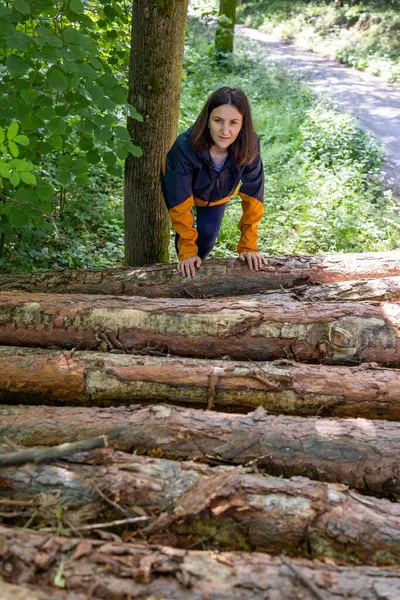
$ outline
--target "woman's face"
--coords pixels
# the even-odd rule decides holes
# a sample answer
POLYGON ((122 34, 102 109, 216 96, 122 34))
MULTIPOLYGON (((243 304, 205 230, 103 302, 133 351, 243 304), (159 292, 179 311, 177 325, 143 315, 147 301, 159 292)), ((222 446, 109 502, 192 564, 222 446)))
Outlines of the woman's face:
POLYGON ((243 118, 239 111, 232 105, 225 104, 219 106, 211 111, 208 123, 211 136, 216 146, 222 150, 226 150, 236 139, 241 129, 243 121, 243 118))

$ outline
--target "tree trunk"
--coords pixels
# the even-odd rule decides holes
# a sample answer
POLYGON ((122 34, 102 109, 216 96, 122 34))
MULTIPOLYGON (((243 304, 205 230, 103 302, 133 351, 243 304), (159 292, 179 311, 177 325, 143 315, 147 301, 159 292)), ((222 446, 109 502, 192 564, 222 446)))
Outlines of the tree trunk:
POLYGON ((0 290, 16 289, 32 292, 73 293, 125 295, 155 297, 179 297, 198 298, 244 294, 252 294, 309 284, 324 284, 368 278, 386 278, 384 282, 360 282, 361 291, 354 280, 349 284, 357 289, 356 295, 352 297, 352 289, 341 285, 332 295, 328 288, 321 288, 322 297, 318 297, 320 288, 310 289, 310 294, 297 291, 303 299, 303 295, 312 299, 316 296, 320 299, 388 300, 398 298, 398 279, 386 279, 390 276, 400 276, 400 251, 383 253, 348 254, 305 256, 288 255, 267 258, 267 266, 260 272, 249 271, 248 267, 238 260, 205 260, 195 278, 189 279, 184 278, 177 272, 175 264, 157 265, 142 268, 116 269, 89 271, 53 271, 38 273, 22 273, 12 274, 0 273, 0 290))
POLYGON ((127 452, 158 453, 169 459, 195 459, 203 461, 247 464, 253 461, 268 474, 283 476, 301 475, 324 481, 342 483, 365 492, 396 499, 400 497, 400 425, 383 421, 372 422, 362 419, 326 419, 271 416, 260 408, 244 417, 242 415, 207 412, 163 406, 110 409, 58 407, 13 407, 0 405, 0 441, 5 438, 23 446, 45 445, 49 446, 105 435, 113 448, 127 452))
POLYGON ((89 352, 69 352, 53 350, 9 347, 0 347, 0 402, 11 403, 87 405, 107 406, 118 404, 167 402, 195 407, 247 412, 261 405, 271 413, 306 416, 359 417, 400 421, 400 371, 366 364, 356 367, 312 365, 286 361, 252 363, 223 360, 192 359, 172 357, 155 357, 89 352))
POLYGON ((363 362, 376 362, 383 366, 400 366, 399 305, 386 303, 304 303, 258 302, 234 300, 208 300, 144 299, 132 297, 38 294, 3 292, 0 296, 0 344, 5 345, 53 347, 131 351, 147 354, 164 353, 203 358, 226 357, 237 360, 269 360, 292 357, 301 362, 317 362, 329 364, 357 364, 363 362))
POLYGON ((284 290, 273 290, 267 291, 261 294, 243 295, 240 299, 256 300, 272 300, 284 302, 287 301, 302 301, 319 302, 352 300, 353 301, 400 301, 400 277, 385 277, 387 278, 365 279, 324 284, 304 285, 284 290))
POLYGON ((168 261, 169 231, 169 220, 159 181, 159 174, 162 160, 176 135, 178 120, 182 65, 188 0, 134 0, 133 5, 131 50, 129 84, 129 101, 143 117, 143 122, 128 118, 128 129, 131 137, 143 150, 143 156, 139 159, 129 155, 125 165, 125 250, 126 260, 129 265, 136 266, 168 261))
POLYGON ((219 16, 217 25, 215 43, 217 53, 224 54, 233 52, 234 36, 234 32, 236 17, 236 0, 220 0, 219 16))
MULTIPOLYGON (((113 452, 107 448, 51 465, 28 464, 23 467, 1 469, 0 498, 11 500, 32 500, 36 503, 27 510, 36 512, 31 518, 31 526, 39 523, 44 531, 58 531, 63 527, 79 530, 83 523, 121 519, 121 510, 127 516, 138 518, 141 536, 152 542, 158 541, 161 534, 172 546, 201 548, 204 542, 215 548, 247 551, 284 552, 295 556, 330 557, 357 563, 384 564, 400 564, 400 506, 388 500, 364 497, 342 485, 316 482, 300 477, 289 479, 256 475, 231 467, 211 467, 188 462, 177 462, 113 452)), ((9 522, 16 522, 14 517, 6 518, 3 504, 2 517, 9 522)), ((24 524, 28 521, 25 515, 16 517, 24 524)))
MULTIPOLYGON (((61 537, 48 537, 25 531, 9 529, 2 527, 0 533, 4 550, 3 559, 14 566, 8 578, 25 586, 29 584, 35 586, 30 600, 48 600, 73 598, 77 600, 92 598, 117 598, 123 600, 138 598, 173 598, 177 600, 202 600, 206 598, 222 600, 258 600, 262 597, 277 600, 300 599, 314 600, 318 597, 307 589, 305 582, 312 582, 321 593, 339 600, 394 600, 400 596, 400 576, 398 570, 388 568, 340 566, 302 559, 290 560, 290 568, 279 559, 257 553, 249 554, 228 552, 221 553, 182 550, 163 546, 150 546, 143 543, 106 542, 96 539, 85 540, 61 537), (58 571, 62 571, 67 591, 53 587, 58 571), (295 575, 292 570, 293 566, 300 575, 295 575)), ((10 599, 19 600, 14 594, 10 599)))

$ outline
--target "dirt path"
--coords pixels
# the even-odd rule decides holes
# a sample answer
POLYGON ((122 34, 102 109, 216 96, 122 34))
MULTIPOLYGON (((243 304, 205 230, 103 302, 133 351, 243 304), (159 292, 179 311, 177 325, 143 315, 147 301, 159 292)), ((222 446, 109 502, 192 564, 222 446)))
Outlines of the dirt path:
POLYGON ((246 45, 249 50, 260 58, 264 56, 267 61, 271 61, 294 74, 309 85, 314 92, 335 102, 339 109, 352 113, 358 119, 361 126, 370 131, 383 143, 386 159, 385 164, 382 170, 389 187, 395 191, 397 197, 400 198, 400 85, 387 83, 379 78, 335 62, 324 57, 283 42, 273 41, 269 35, 238 24, 235 29, 235 38, 246 45))

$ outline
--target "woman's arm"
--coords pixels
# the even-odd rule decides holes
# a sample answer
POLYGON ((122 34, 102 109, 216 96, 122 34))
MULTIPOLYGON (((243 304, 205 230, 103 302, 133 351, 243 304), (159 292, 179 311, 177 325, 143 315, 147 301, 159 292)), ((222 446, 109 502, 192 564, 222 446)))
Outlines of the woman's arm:
POLYGON ((260 146, 258 141, 258 151, 256 156, 250 164, 245 167, 242 176, 242 185, 239 192, 242 202, 242 208, 243 214, 239 224, 241 232, 241 237, 238 246, 238 254, 248 252, 257 252, 258 234, 258 225, 263 215, 264 209, 263 205, 264 193, 264 174, 262 161, 260 153, 260 146))
POLYGON ((185 154, 180 142, 177 139, 162 164, 161 177, 161 184, 163 193, 170 215, 173 228, 179 234, 178 247, 178 257, 180 261, 196 256, 198 251, 196 242, 198 234, 194 226, 194 218, 191 212, 194 204, 192 188, 193 170, 192 164, 185 154))

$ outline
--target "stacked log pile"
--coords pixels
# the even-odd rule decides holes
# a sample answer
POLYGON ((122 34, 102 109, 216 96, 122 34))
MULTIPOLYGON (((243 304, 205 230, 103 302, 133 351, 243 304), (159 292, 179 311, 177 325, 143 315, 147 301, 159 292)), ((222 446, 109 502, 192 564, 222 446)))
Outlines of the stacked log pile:
POLYGON ((265 269, 257 274, 238 261, 206 261, 196 279, 183 280, 172 265, 104 271, 0 275, 0 563, 0 597, 35 600, 101 598, 250 599, 400 599, 400 275, 400 252, 375 254, 324 256, 286 256, 269 258, 265 269))

